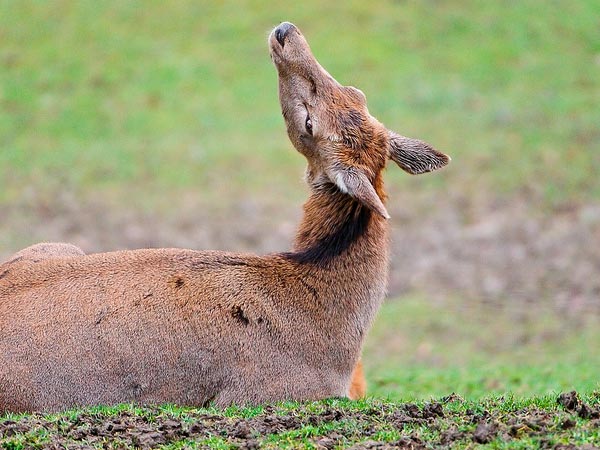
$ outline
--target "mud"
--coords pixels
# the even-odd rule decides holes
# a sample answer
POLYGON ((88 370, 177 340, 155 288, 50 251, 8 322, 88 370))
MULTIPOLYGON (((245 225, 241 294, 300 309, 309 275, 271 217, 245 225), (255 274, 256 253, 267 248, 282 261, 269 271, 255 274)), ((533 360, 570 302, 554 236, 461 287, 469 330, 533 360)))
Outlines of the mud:
POLYGON ((185 409, 171 414, 164 409, 149 407, 124 410, 116 414, 85 412, 55 416, 32 415, 14 419, 0 418, 0 447, 14 448, 13 443, 18 442, 50 448, 79 448, 112 447, 154 448, 162 445, 195 441, 201 443, 210 438, 219 438, 231 448, 248 449, 261 448, 277 437, 296 430, 330 430, 324 433, 304 432, 312 444, 321 449, 345 448, 360 449, 416 449, 450 447, 459 443, 463 445, 487 444, 497 439, 515 443, 524 438, 534 438, 539 448, 597 448, 588 443, 586 447, 569 444, 571 436, 575 436, 585 428, 596 429, 600 426, 600 405, 585 404, 574 392, 563 394, 558 398, 556 407, 546 410, 533 407, 508 411, 502 408, 460 407, 471 405, 454 396, 421 405, 407 404, 374 403, 362 408, 343 406, 337 407, 306 405, 290 410, 267 406, 257 415, 249 418, 231 417, 203 410, 185 409), (401 437, 388 440, 377 438, 384 432, 394 431, 401 437), (43 436, 42 441, 35 441, 35 436, 43 436))

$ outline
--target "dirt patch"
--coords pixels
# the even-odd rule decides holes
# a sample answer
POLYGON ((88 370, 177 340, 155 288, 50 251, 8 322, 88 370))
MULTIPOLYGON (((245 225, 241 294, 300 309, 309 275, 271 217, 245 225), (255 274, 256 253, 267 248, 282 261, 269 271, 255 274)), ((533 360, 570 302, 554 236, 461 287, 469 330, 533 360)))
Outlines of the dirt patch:
POLYGON ((567 393, 563 393, 557 398, 558 403, 568 411, 576 412, 579 417, 585 419, 600 419, 600 410, 597 408, 590 408, 587 404, 580 400, 579 396, 577 395, 576 391, 572 391, 567 393))
POLYGON ((202 443, 215 438, 233 448, 248 449, 259 448, 269 443, 277 445, 277 439, 299 439, 289 434, 298 430, 297 436, 306 436, 317 448, 328 449, 338 448, 371 449, 450 447, 455 444, 486 444, 498 439, 509 441, 528 439, 544 448, 570 448, 558 446, 570 441, 571 436, 581 435, 588 429, 597 429, 600 423, 600 406, 586 404, 574 393, 560 395, 556 406, 548 410, 534 407, 509 410, 500 406, 484 408, 480 405, 465 402, 458 398, 448 398, 422 405, 410 404, 373 403, 363 408, 349 402, 338 407, 310 404, 291 409, 267 406, 254 417, 228 417, 218 413, 208 413, 204 410, 184 409, 174 414, 158 407, 133 408, 116 413, 99 413, 85 412, 54 416, 32 415, 13 420, 0 418, 0 446, 14 449, 17 442, 56 448, 85 448, 101 446, 151 448, 166 444, 191 441, 202 443), (583 408, 589 412, 584 416, 579 412, 583 408))
POLYGON ((581 404, 581 403, 577 394, 575 390, 570 392, 560 394, 557 400, 559 404, 567 410, 572 411, 576 410, 581 404))

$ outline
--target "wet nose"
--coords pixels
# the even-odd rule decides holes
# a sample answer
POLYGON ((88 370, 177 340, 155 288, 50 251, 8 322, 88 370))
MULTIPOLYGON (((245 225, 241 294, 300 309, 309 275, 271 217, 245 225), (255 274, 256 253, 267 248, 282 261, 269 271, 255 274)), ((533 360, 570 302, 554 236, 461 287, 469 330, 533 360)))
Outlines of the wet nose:
POLYGON ((288 33, 294 26, 294 25, 288 22, 283 22, 274 30, 276 40, 278 41, 282 48, 284 47, 285 39, 285 38, 288 33))

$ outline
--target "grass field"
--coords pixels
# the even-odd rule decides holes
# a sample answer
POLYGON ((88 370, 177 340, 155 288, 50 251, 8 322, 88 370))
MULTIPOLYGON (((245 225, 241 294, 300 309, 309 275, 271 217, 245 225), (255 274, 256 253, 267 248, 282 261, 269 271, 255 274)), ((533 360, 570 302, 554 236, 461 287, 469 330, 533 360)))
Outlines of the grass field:
POLYGON ((402 401, 438 398, 454 393, 469 399, 477 399, 509 393, 521 398, 535 396, 554 395, 559 392, 574 390, 587 393, 600 390, 600 380, 598 373, 600 358, 596 349, 600 340, 600 322, 597 317, 570 319, 551 311, 544 314, 536 309, 515 311, 508 307, 504 310, 491 306, 469 305, 464 302, 449 304, 432 304, 423 299, 405 298, 385 304, 366 345, 365 360, 371 395, 402 401))
MULTIPOLYGON (((266 46, 266 32, 283 19, 298 22, 324 66, 343 83, 359 85, 369 99, 371 112, 392 128, 427 139, 452 154, 456 167, 443 175, 419 181, 418 185, 448 186, 468 192, 506 194, 529 188, 551 202, 591 200, 599 196, 600 94, 600 7, 596 1, 529 1, 507 6, 502 2, 456 1, 444 2, 344 2, 343 7, 310 1, 290 5, 259 1, 229 2, 179 2, 175 4, 89 1, 49 3, 8 1, 1 16, 0 127, 0 200, 18 201, 26 191, 72 190, 77 196, 117 193, 130 189, 152 205, 168 191, 180 188, 202 192, 222 189, 235 193, 255 188, 264 196, 274 184, 283 191, 294 192, 302 163, 287 141, 278 107, 275 70, 270 63, 266 46)), ((389 171, 393 184, 407 184, 406 177, 389 171)))
POLYGON ((242 1, 127 2, 123 1, 39 2, 10 0, 3 2, 0 25, 0 257, 40 240, 69 240, 89 251, 159 245, 266 251, 286 249, 306 191, 300 179, 305 163, 288 142, 278 104, 276 73, 268 57, 266 35, 274 25, 287 19, 302 28, 320 62, 341 82, 359 87, 368 95, 370 112, 393 130, 427 140, 453 157, 452 165, 434 176, 412 178, 391 167, 386 176, 395 241, 392 270, 392 297, 380 313, 364 352, 371 399, 356 403, 342 401, 218 412, 167 407, 147 410, 126 406, 42 418, 38 416, 0 419, 4 434, 16 421, 15 433, 0 436, 0 445, 8 449, 83 442, 86 431, 99 429, 88 445, 142 445, 140 435, 157 432, 163 438, 146 436, 148 445, 229 448, 253 443, 272 448, 301 446, 331 448, 375 441, 433 448, 440 446, 507 448, 600 444, 598 418, 556 404, 559 393, 576 390, 593 412, 599 409, 600 282, 598 278, 600 225, 600 3, 592 0, 568 1, 481 2, 466 0, 405 2, 352 0, 343 3, 242 1), (115 419, 134 422, 140 434, 108 439, 103 426, 115 419), (157 426, 169 418, 179 423, 171 434, 157 426), (197 433, 178 433, 201 421, 197 433), (218 426, 242 437, 220 436, 218 426), (445 416, 435 414, 437 401, 445 416))

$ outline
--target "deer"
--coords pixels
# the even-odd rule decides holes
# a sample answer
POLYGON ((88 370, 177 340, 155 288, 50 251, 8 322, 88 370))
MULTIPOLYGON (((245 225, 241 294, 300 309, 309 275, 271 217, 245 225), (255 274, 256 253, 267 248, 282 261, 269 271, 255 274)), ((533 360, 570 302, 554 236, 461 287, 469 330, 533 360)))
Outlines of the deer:
POLYGON ((389 252, 389 221, 382 173, 389 159, 411 175, 430 172, 445 166, 451 159, 423 141, 409 138, 388 129, 369 113, 364 93, 354 87, 341 85, 318 63, 299 28, 286 21, 274 28, 267 39, 270 55, 278 74, 279 99, 288 137, 295 148, 307 161, 305 179, 310 191, 291 251, 263 255, 167 248, 128 250, 89 254, 68 243, 41 243, 21 251, 0 267, 0 412, 55 411, 101 404, 135 403, 144 404, 171 403, 193 406, 254 405, 282 401, 309 401, 327 398, 364 395, 365 382, 360 358, 363 342, 386 293, 389 252))

